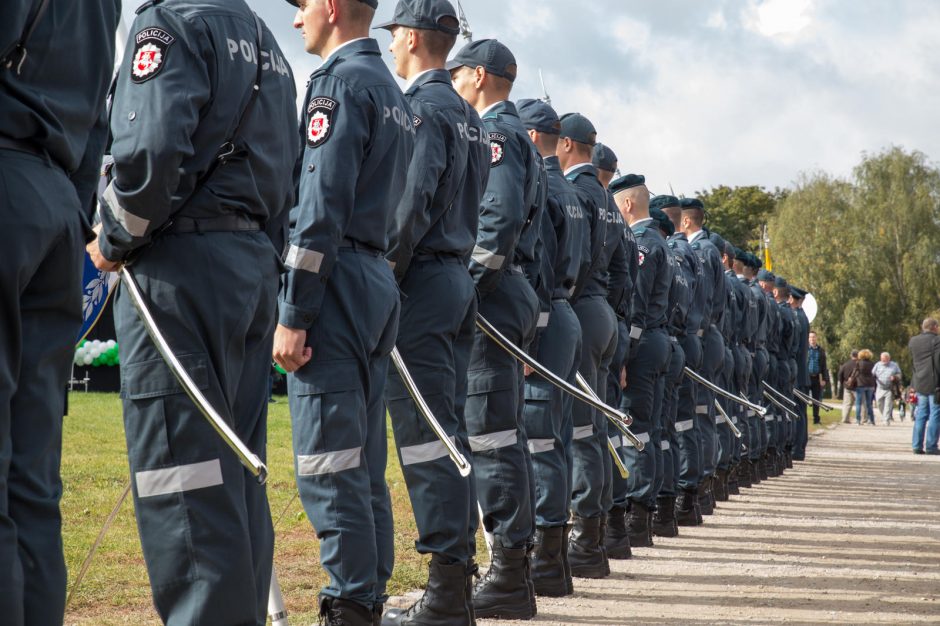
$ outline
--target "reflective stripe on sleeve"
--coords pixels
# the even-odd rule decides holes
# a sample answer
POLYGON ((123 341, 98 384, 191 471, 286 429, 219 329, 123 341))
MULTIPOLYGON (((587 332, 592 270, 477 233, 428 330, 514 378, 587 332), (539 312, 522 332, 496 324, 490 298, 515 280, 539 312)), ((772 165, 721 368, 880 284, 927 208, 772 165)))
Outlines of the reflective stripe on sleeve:
POLYGON ((661 450, 665 451, 670 449, 670 442, 666 440, 662 440, 660 444, 661 450))
POLYGON ((290 268, 304 270, 313 273, 319 273, 322 262, 324 257, 323 253, 313 250, 302 248, 292 244, 289 247, 284 263, 290 268))
POLYGON ((159 469, 136 472, 135 477, 137 487, 138 497, 148 497, 189 491, 223 484, 221 469, 219 458, 208 461, 159 469))
POLYGON ((635 433, 637 440, 645 444, 649 442, 650 441, 650 437, 649 433, 643 432, 645 433, 635 433))
POLYGON ((593 433, 593 426, 591 425, 582 426, 574 427, 573 432, 573 439, 577 440, 586 438, 590 437, 593 433))
POLYGON ((692 429, 694 425, 692 419, 686 419, 688 420, 677 421, 675 424, 675 428, 676 432, 683 432, 692 429))
POLYGON ((360 467, 362 448, 356 447, 350 449, 307 455, 297 455, 298 476, 313 476, 339 472, 360 467))
POLYGON ((478 245, 474 247, 472 254, 472 260, 477 263, 493 270, 497 270, 501 269, 505 261, 505 257, 492 252, 478 245))
POLYGON ((528 439, 528 448, 531 454, 535 454, 544 453, 552 451, 554 447, 554 439, 550 438, 544 439, 528 439))
POLYGON ((638 326, 634 325, 630 327, 630 331, 629 335, 631 339, 639 339, 643 332, 643 328, 638 326))
POLYGON ((114 190, 114 182, 112 181, 105 190, 103 197, 115 218, 128 233, 135 237, 144 237, 151 221, 135 215, 126 210, 120 203, 114 190))
POLYGON ((540 312, 538 318, 537 323, 537 327, 542 328, 547 327, 549 322, 550 316, 550 312, 540 312))

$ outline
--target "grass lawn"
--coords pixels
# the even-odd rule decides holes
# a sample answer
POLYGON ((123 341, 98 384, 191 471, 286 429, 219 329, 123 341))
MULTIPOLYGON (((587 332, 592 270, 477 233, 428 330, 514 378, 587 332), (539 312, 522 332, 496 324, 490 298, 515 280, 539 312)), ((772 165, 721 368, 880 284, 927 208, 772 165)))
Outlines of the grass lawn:
MULTIPOLYGON (((72 392, 69 398, 69 416, 65 417, 62 472, 64 487, 62 503, 64 548, 70 576, 69 589, 99 531, 129 479, 120 400, 116 394, 72 392)), ((285 512, 276 528, 275 565, 292 623, 299 624, 316 622, 316 594, 327 578, 319 565, 318 541, 298 499, 290 500, 296 491, 291 450, 290 424, 286 398, 280 397, 270 407, 268 443, 268 491, 274 521, 285 512)), ((160 624, 151 603, 149 586, 134 519, 132 498, 128 497, 99 549, 85 577, 67 609, 66 624, 160 624)), ((413 550, 417 533, 407 492, 389 430, 389 459, 387 480, 391 493, 395 518, 396 563, 389 594, 399 594, 425 584, 427 560, 413 550)))

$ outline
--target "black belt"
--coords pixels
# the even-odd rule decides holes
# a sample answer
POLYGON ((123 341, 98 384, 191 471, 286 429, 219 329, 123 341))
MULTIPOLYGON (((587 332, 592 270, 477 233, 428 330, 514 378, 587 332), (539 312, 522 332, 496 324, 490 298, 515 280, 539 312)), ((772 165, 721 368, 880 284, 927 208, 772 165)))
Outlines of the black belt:
POLYGON ((231 214, 213 217, 197 218, 182 216, 174 218, 162 232, 179 234, 186 233, 223 232, 243 232, 258 231, 262 228, 260 222, 255 218, 240 214, 231 214))
POLYGON ((415 254, 413 257, 413 261, 417 262, 436 261, 461 261, 462 256, 453 252, 440 252, 436 253, 429 253, 415 254))
POLYGON ((384 256, 385 251, 350 238, 344 238, 339 247, 342 248, 351 249, 357 252, 368 254, 375 256, 384 256))

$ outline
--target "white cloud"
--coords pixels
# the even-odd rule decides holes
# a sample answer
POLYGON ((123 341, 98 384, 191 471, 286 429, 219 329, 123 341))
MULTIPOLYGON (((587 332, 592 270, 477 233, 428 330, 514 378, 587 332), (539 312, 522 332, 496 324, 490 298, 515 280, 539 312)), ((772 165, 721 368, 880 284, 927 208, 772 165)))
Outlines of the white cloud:
POLYGON ((811 22, 812 0, 765 0, 759 2, 751 1, 743 13, 743 22, 746 27, 765 36, 785 42, 791 42, 798 38, 800 34, 811 22))
POLYGON ((707 27, 719 30, 724 30, 728 28, 728 23, 723 11, 718 9, 709 16, 705 24, 707 27))

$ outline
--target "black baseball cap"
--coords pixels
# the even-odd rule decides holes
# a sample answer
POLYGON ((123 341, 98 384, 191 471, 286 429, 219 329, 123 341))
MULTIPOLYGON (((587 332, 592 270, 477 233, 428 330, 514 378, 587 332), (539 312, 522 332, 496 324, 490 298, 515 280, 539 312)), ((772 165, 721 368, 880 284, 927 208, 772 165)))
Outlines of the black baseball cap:
MULTIPOLYGON (((374 9, 377 9, 378 5, 378 0, 358 0, 361 2, 368 5, 374 9)), ((289 3, 295 6, 295 7, 299 7, 299 0, 285 0, 289 3)))
POLYGON ((447 0, 399 0, 395 8, 394 17, 389 21, 376 25, 376 29, 391 29, 397 26, 428 30, 436 30, 452 35, 458 35, 460 31, 459 27, 450 27, 442 24, 441 20, 448 17, 459 20, 452 4, 447 0))
POLYGON ((596 143, 596 130, 593 124, 584 116, 579 113, 567 113, 561 117, 561 131, 560 136, 563 138, 569 138, 573 141, 592 146, 596 143))
POLYGON ((559 134, 560 124, 557 112, 547 103, 541 100, 535 99, 522 99, 516 102, 517 113, 519 114, 520 120, 525 128, 548 134, 559 134))
POLYGON ((446 69, 452 71, 461 67, 468 67, 473 68, 482 67, 489 73, 506 79, 513 83, 516 77, 515 72, 516 60, 511 51, 503 44, 495 39, 481 39, 467 44, 457 53, 453 59, 447 62, 446 69))

